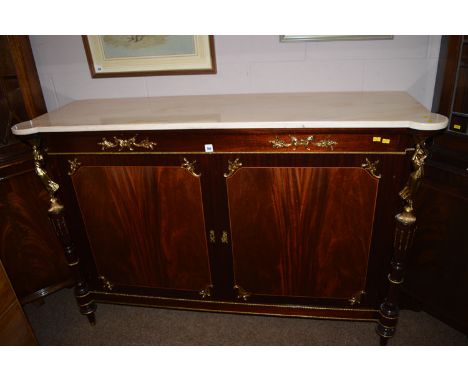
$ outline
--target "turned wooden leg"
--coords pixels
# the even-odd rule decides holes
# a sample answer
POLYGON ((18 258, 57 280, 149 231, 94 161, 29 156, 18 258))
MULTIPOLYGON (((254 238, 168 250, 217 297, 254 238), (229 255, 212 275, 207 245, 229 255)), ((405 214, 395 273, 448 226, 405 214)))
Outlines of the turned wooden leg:
POLYGON ((43 157, 39 150, 39 140, 33 140, 32 144, 35 169, 36 173, 49 193, 50 197, 50 206, 48 210, 49 218, 54 228, 55 232, 61 243, 64 249, 64 253, 69 266, 72 270, 76 284, 75 285, 74 293, 81 313, 87 316, 90 323, 93 325, 95 324, 95 318, 94 314, 96 306, 90 295, 84 276, 79 265, 79 259, 76 253, 75 247, 71 239, 67 225, 64 216, 64 207, 60 202, 56 194, 59 188, 58 184, 51 180, 47 173, 43 168, 43 157))
POLYGON ((396 222, 394 245, 394 257, 391 263, 391 269, 388 275, 389 287, 386 299, 380 306, 380 312, 379 323, 377 327, 377 332, 381 337, 381 344, 386 344, 389 338, 394 335, 399 314, 398 297, 400 286, 403 282, 404 259, 412 243, 415 230, 415 225, 416 219, 410 206, 405 206, 405 211, 395 216, 396 222))
POLYGON ((54 210, 49 209, 49 217, 64 248, 65 255, 69 266, 72 270, 76 283, 74 290, 75 297, 81 313, 87 316, 91 325, 94 325, 96 321, 94 314, 96 307, 94 301, 90 296, 89 290, 79 265, 79 260, 74 245, 71 240, 69 233, 63 214, 63 205, 61 208, 54 210))
POLYGON ((403 275, 404 261, 412 243, 416 226, 416 217, 413 210, 413 201, 423 175, 423 168, 424 162, 427 156, 427 152, 423 141, 415 146, 416 148, 412 160, 414 170, 410 175, 409 179, 405 187, 400 191, 399 195, 406 203, 403 211, 395 216, 396 223, 394 241, 394 255, 391 264, 391 269, 388 275, 389 286, 387 296, 383 303, 381 304, 379 322, 376 330, 381 337, 381 344, 386 344, 389 338, 394 336, 399 315, 398 294, 400 287, 404 280, 403 275))
POLYGON ((380 336, 380 346, 386 346, 388 342, 389 337, 386 337, 380 336))

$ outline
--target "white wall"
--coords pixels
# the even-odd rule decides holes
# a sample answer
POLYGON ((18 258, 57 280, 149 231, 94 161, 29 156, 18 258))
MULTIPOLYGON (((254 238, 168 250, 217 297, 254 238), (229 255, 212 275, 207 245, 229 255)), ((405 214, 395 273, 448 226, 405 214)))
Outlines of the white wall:
POLYGON ((279 36, 216 36, 215 40, 218 74, 212 75, 164 76, 91 79, 82 41, 80 36, 30 36, 31 43, 46 103, 49 112, 74 100, 88 98, 110 98, 202 94, 277 92, 316 91, 358 91, 399 90, 406 91, 430 109, 432 102, 440 43, 440 36, 395 36, 393 40, 330 42, 298 42, 280 43, 279 36))

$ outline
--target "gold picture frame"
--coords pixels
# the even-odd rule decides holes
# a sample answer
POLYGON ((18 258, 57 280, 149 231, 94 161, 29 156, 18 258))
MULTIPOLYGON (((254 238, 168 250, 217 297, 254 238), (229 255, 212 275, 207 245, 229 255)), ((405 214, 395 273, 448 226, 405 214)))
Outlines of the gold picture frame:
POLYGON ((140 76, 211 74, 217 73, 214 43, 214 37, 206 35, 193 35, 189 36, 175 35, 88 35, 82 37, 90 71, 93 78, 140 76))

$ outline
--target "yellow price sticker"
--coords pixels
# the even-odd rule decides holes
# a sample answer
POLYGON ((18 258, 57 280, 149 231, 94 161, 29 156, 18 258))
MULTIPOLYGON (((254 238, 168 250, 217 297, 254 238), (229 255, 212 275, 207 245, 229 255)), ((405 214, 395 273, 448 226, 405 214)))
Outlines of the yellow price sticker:
POLYGON ((380 142, 381 141, 381 137, 373 137, 373 142, 380 142))
POLYGON ((457 124, 454 124, 453 127, 453 129, 461 130, 461 126, 457 124))
POLYGON ((386 138, 382 139, 382 143, 385 144, 389 144, 390 143, 390 139, 384 139, 386 138))

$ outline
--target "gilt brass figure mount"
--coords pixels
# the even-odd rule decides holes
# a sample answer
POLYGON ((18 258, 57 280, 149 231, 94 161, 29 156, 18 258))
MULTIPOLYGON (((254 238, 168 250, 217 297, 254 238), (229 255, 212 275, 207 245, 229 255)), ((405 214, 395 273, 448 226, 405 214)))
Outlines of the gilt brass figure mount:
POLYGON ((57 214, 61 212, 63 208, 56 195, 59 188, 58 184, 52 180, 42 166, 43 166, 43 157, 39 149, 39 142, 34 142, 32 146, 33 152, 34 165, 35 171, 44 186, 48 192, 50 199, 49 198, 50 204, 48 212, 53 214, 57 214))
POLYGON ((414 198, 416 193, 419 188, 421 180, 424 174, 424 164, 426 157, 427 159, 428 152, 425 146, 424 142, 416 144, 416 148, 411 160, 413 167, 413 171, 410 175, 406 185, 399 193, 399 195, 405 202, 412 210, 414 198))

